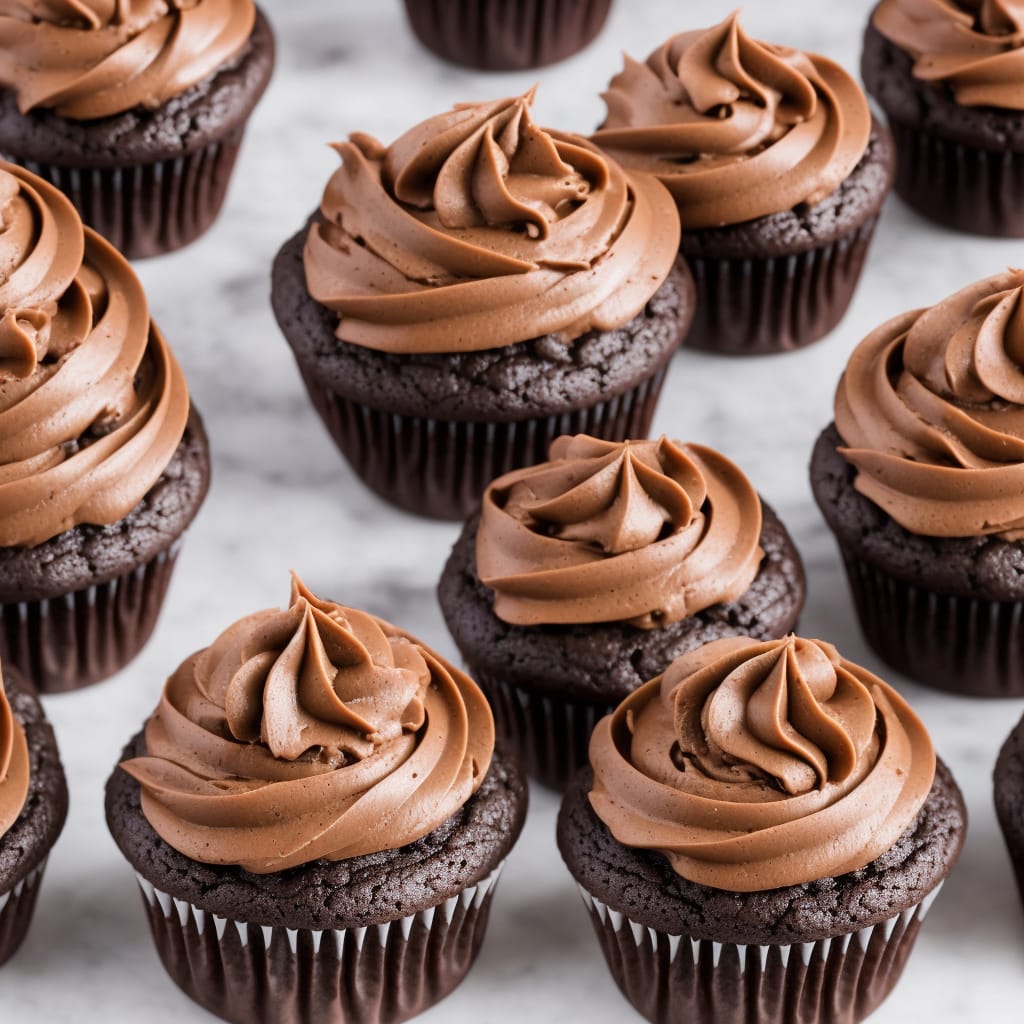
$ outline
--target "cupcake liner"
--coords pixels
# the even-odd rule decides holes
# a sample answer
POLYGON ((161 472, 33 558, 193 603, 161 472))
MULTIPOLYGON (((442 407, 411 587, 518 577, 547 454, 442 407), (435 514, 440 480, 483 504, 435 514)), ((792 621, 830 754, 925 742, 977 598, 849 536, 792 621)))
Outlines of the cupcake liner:
POLYGON ((53 598, 0 605, 3 627, 0 631, 0 662, 14 666, 41 693, 64 692, 81 688, 110 676, 134 658, 147 641, 155 625, 180 548, 180 539, 149 561, 112 580, 53 598))
POLYGON ((0 966, 4 963, 16 952, 24 938, 29 926, 34 909, 40 885, 47 861, 45 857, 36 867, 16 883, 12 889, 0 894, 0 966))
POLYGON ((445 519, 462 519, 477 505, 488 483, 512 469, 545 461, 551 441, 563 434, 585 433, 608 440, 646 437, 665 376, 664 366, 634 388, 595 405, 550 416, 503 422, 477 422, 431 419, 377 410, 346 398, 319 381, 313 372, 298 364, 311 399, 331 435, 357 475, 382 498, 416 514, 445 519))
POLYGON ((743 945, 664 933, 635 922, 578 886, 614 979, 633 1006, 650 1021, 712 1024, 857 1024, 885 999, 899 978, 924 917, 941 888, 942 882, 920 903, 879 924, 832 938, 791 944, 743 945))
POLYGON ((841 551, 862 631, 871 647, 891 667, 926 686, 963 695, 991 697, 1024 697, 1024 602, 1002 602, 938 593, 909 584, 845 550, 841 551))
POLYGON ((729 355, 761 355, 793 350, 808 345, 830 332, 845 314, 858 281, 878 220, 876 215, 836 241, 799 253, 781 257, 737 259, 686 257, 695 280, 697 296, 696 314, 683 346, 729 355))
POLYGON ((195 1001, 223 1019, 241 1024, 341 1024, 348 1021, 370 1024, 403 1021, 421 1012, 455 989, 474 961, 485 932, 492 895, 505 862, 501 862, 486 878, 435 906, 389 922, 344 930, 317 930, 264 926, 220 917, 154 888, 145 878, 137 874, 154 940, 163 964, 173 980, 195 1001))
POLYGON ((585 47, 601 31, 609 11, 612 0, 404 0, 407 16, 415 35, 428 50, 453 63, 488 70, 519 70, 547 65, 564 59, 585 47))

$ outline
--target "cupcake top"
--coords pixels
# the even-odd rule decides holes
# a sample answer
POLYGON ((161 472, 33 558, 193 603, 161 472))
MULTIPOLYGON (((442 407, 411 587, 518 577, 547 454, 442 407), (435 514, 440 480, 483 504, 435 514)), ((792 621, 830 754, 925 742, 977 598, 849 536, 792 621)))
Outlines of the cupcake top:
POLYGON ((113 116, 139 107, 156 108, 214 73, 243 49, 253 30, 256 12, 252 0, 0 0, 0 86, 16 90, 19 110, 51 109, 61 116, 78 121, 113 116))
POLYGON ((481 784, 493 753, 494 731, 490 709, 475 683, 413 638, 380 619, 315 597, 294 578, 289 608, 260 611, 231 625, 208 647, 187 658, 167 682, 159 705, 145 726, 145 754, 121 764, 141 785, 141 810, 156 832, 181 854, 206 864, 237 864, 257 874, 278 871, 319 859, 338 860, 401 847, 427 834, 460 809, 481 784))
POLYGON ((84 228, 75 209, 59 190, 19 167, 0 163, 0 546, 37 545, 80 523, 109 525, 124 517, 140 501, 165 468, 183 435, 190 408, 182 371, 150 320, 145 293, 126 260, 98 235, 84 228))
POLYGON ((867 336, 854 350, 835 396, 835 424, 845 446, 839 449, 857 471, 853 486, 913 534, 940 537, 995 535, 1014 541, 1024 535, 1024 271, 1010 270, 970 285, 931 308, 910 311, 887 322, 867 336))
POLYGON ((626 622, 647 630, 681 619, 712 605, 738 598, 752 584, 764 553, 759 544, 762 514, 758 493, 735 465, 712 449, 668 440, 611 442, 581 435, 559 437, 550 445, 550 461, 506 474, 493 482, 485 491, 476 544, 477 571, 482 582, 494 591, 494 614, 515 625, 626 622))
POLYGON ((30 765, 27 741, 24 729, 13 713, 5 691, 3 675, 0 671, 0 837, 7 833, 21 813, 26 801, 29 785, 30 765))
POLYGON ((1024 111, 1024 2, 1020 0, 881 0, 872 16, 872 25, 887 39, 914 58, 913 75, 920 81, 947 85, 959 104, 970 107, 981 106, 1024 111))
POLYGON ((675 196, 685 230, 732 225, 823 200, 847 178, 866 151, 872 122, 866 97, 849 73, 827 58, 753 40, 740 28, 738 11, 714 27, 673 36, 641 63, 626 56, 623 71, 613 78, 604 97, 609 112, 593 139, 625 166, 655 174, 675 196))
POLYGON ((589 802, 620 844, 662 852, 678 875, 698 884, 740 892, 754 892, 809 882, 860 869, 889 849, 914 820, 934 783, 935 753, 925 728, 897 693, 867 670, 842 658, 831 644, 791 636, 765 643, 741 636, 714 641, 675 660, 663 674, 643 685, 597 725, 589 750, 595 778, 589 802))
POLYGON ((498 348, 553 333, 570 340, 590 330, 616 329, 637 315, 670 272, 678 251, 679 222, 671 197, 651 178, 629 175, 584 138, 538 128, 531 116, 532 90, 522 96, 485 103, 464 104, 415 126, 388 147, 360 132, 335 146, 344 161, 326 186, 318 221, 311 226, 303 257, 309 295, 339 315, 337 337, 366 347, 394 353, 452 353, 498 348))

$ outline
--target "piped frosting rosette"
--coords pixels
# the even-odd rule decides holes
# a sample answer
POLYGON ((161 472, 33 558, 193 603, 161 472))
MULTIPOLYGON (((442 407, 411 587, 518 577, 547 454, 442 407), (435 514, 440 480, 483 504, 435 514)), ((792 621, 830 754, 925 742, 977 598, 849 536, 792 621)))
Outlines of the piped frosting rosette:
POLYGON ((790 637, 762 643, 745 637, 719 639, 675 660, 664 674, 643 685, 597 726, 589 748, 595 779, 590 799, 593 809, 621 844, 662 852, 679 875, 698 884, 740 892, 761 891, 839 875, 865 866, 890 848, 914 820, 933 784, 936 757, 927 731, 898 694, 870 672, 846 660, 827 642, 790 637))
POLYGON ((973 107, 980 106, 1024 111, 1024 4, 1018 0, 882 0, 873 13, 872 24, 885 37, 914 58, 913 75, 920 81, 948 85, 960 105, 973 107))
POLYGON ((212 74, 241 51, 252 33, 256 10, 251 0, 0 0, 0 85, 17 91, 19 109, 23 112, 46 107, 69 119, 86 120, 111 116, 139 107, 156 108, 212 74))
POLYGON ((0 673, 0 838, 5 834, 19 817, 26 801, 29 786, 30 764, 26 735, 21 724, 14 716, 5 691, 3 677, 0 673))
POLYGON ((369 614, 316 598, 296 578, 288 609, 260 611, 230 626, 209 647, 189 657, 169 679, 159 705, 145 727, 145 754, 121 764, 140 783, 143 814, 160 836, 180 853, 207 864, 236 864, 256 873, 279 871, 318 859, 337 860, 400 847, 423 837, 459 810, 480 785, 493 755, 494 731, 489 706, 473 682, 417 641, 369 614))
POLYGON ((335 146, 344 161, 328 183, 321 206, 322 220, 311 227, 303 256, 309 295, 339 315, 337 337, 369 348, 398 353, 457 352, 497 348, 556 332, 571 340, 591 329, 615 329, 636 316, 671 271, 678 251, 678 216, 670 197, 654 179, 628 175, 586 139, 539 128, 531 118, 532 93, 487 103, 464 104, 419 124, 388 147, 361 133, 335 146))
POLYGON ((494 481, 485 492, 476 546, 477 571, 482 582, 494 591, 494 614, 516 625, 587 623, 624 621, 647 630, 689 616, 713 604, 736 599, 746 591, 756 576, 763 553, 759 545, 762 516, 759 496, 737 467, 718 453, 698 445, 681 445, 668 439, 614 442, 581 435, 560 437, 551 445, 549 462, 512 472, 494 481))
POLYGON ((972 284, 930 308, 908 312, 885 323, 863 340, 854 351, 835 395, 835 425, 845 445, 839 450, 857 470, 854 486, 909 531, 925 536, 948 537, 995 535, 1011 540, 1024 538, 1024 271, 1011 270, 972 284))
POLYGON ((670 189, 678 204, 684 230, 731 225, 823 200, 847 178, 867 149, 872 120, 865 96, 849 73, 827 58, 753 40, 741 29, 737 12, 712 28, 675 35, 641 63, 626 56, 624 70, 613 79, 605 95, 608 117, 592 138, 625 166, 654 174, 670 189))
POLYGON ((93 232, 84 229, 71 203, 55 188, 16 166, 0 164, 0 546, 36 545, 80 523, 111 525, 135 507, 166 467, 183 435, 189 408, 188 390, 179 367, 150 319, 145 294, 126 260, 93 232))

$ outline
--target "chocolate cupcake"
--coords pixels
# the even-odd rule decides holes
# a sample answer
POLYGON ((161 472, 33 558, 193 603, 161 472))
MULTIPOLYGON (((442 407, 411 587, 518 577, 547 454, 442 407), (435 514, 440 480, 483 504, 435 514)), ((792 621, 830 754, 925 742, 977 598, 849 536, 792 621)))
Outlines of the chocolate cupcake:
POLYGON ((735 12, 714 28, 675 35, 640 63, 626 56, 624 70, 612 80, 604 96, 609 113, 593 140, 629 169, 654 174, 669 188, 678 204, 683 227, 681 250, 694 274, 697 290, 697 314, 686 344, 728 354, 763 354, 799 348, 828 334, 844 315, 856 286, 893 173, 892 143, 884 128, 872 120, 866 98, 850 75, 827 58, 749 39, 735 12))
POLYGON ((248 117, 269 81, 274 61, 274 41, 268 22, 250 0, 201 0, 169 4, 161 0, 137 0, 129 5, 91 0, 30 0, 0 4, 0 153, 54 183, 70 197, 85 221, 131 258, 156 255, 190 243, 210 226, 220 210, 248 117))
POLYGON ((491 701, 499 734, 516 747, 528 771, 549 787, 563 789, 584 762, 593 725, 647 679, 660 672, 678 655, 718 637, 749 634, 768 640, 793 631, 804 601, 805 583, 800 557, 783 525, 735 465, 711 449, 661 440, 611 443, 579 435, 555 440, 548 463, 508 474, 487 487, 481 512, 469 517, 442 574, 437 593, 446 622, 470 670, 491 701))
POLYGON ((812 457, 811 478, 815 498, 838 541, 864 636, 887 664, 924 685, 973 696, 1024 696, 1024 447, 1022 370, 1024 366, 1024 272, 1009 271, 970 285, 931 308, 907 312, 876 329, 855 348, 835 396, 835 421, 819 438, 812 457))
POLYGON ((126 260, 95 233, 83 227, 74 207, 56 188, 15 165, 0 165, 0 604, 0 656, 43 692, 70 690, 101 679, 118 670, 140 650, 154 626, 172 572, 182 534, 198 510, 209 484, 209 453, 201 422, 192 412, 182 371, 149 316, 145 294, 126 260))
POLYGON ((942 225, 974 234, 1013 237, 1024 237, 1024 11, 1019 3, 1002 0, 938 0, 925 4, 911 0, 883 0, 874 9, 863 40, 862 74, 866 87, 887 115, 897 152, 896 193, 917 212, 942 225))
POLYGON ((591 767, 581 772, 563 801, 558 823, 558 845, 583 897, 611 972, 626 998, 651 1022, 687 1021, 696 1024, 854 1024, 873 1012, 897 982, 927 910, 960 853, 967 822, 962 797, 951 775, 936 757, 925 728, 896 692, 871 673, 841 657, 831 644, 792 637, 766 643, 740 637, 719 640, 677 659, 662 675, 645 684, 596 727, 590 750, 591 767))
POLYGON ((561 433, 582 431, 613 439, 646 436, 670 356, 679 346, 693 312, 692 281, 678 257, 678 216, 670 196, 655 180, 643 175, 631 177, 584 139, 538 128, 531 119, 532 92, 518 98, 461 106, 417 126, 388 147, 361 133, 336 146, 344 162, 327 185, 319 215, 283 247, 274 264, 272 304, 315 407, 355 472, 379 495, 415 513, 461 519, 478 501, 489 480, 513 468, 544 460, 549 443, 561 433))
POLYGON ((25 937, 32 916, 49 852, 59 836, 67 816, 68 796, 66 782, 53 732, 40 703, 13 669, 5 666, 0 674, 0 964, 6 962, 16 951, 25 937))
POLYGON ((138 877, 157 950, 171 978, 199 1004, 228 1021, 305 1024, 404 1021, 442 998, 464 978, 482 942, 496 880, 524 822, 526 786, 510 756, 495 750, 492 716, 476 684, 413 638, 371 615, 315 598, 296 579, 288 609, 257 612, 228 627, 209 647, 189 657, 168 680, 161 702, 108 781, 106 807, 110 832, 138 877))
POLYGON ((1008 851, 1021 898, 1024 901, 1024 718, 1012 730, 1001 748, 993 773, 994 800, 997 817, 1008 851))

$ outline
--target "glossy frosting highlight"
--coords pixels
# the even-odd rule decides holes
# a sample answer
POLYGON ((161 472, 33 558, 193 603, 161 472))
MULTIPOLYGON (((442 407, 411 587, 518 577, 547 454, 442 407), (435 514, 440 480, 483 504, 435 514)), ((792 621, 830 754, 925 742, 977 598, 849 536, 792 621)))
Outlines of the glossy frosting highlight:
POLYGON ((655 180, 627 174, 583 138, 540 129, 531 118, 532 93, 487 103, 464 104, 417 125, 387 148, 368 135, 356 134, 335 146, 343 160, 322 196, 321 220, 311 226, 303 256, 310 296, 339 314, 337 337, 370 348, 397 353, 458 352, 497 348, 552 333, 571 339, 588 331, 617 328, 637 315, 671 270, 678 250, 679 218, 671 198, 655 180))
POLYGON ((3 677, 0 672, 0 838, 6 833, 18 818, 26 801, 29 787, 30 765, 26 735, 20 722, 15 718, 6 695, 3 677))
POLYGON ((835 396, 835 423, 845 446, 839 450, 857 470, 854 486, 913 534, 941 537, 996 535, 1015 541, 1024 535, 1024 271, 1012 270, 972 284, 930 308, 908 312, 880 326, 855 348, 835 396))
POLYGON ((590 623, 623 620, 646 630, 681 619, 712 605, 739 598, 754 580, 763 554, 759 544, 762 517, 759 496, 737 467, 712 449, 661 440, 613 442, 581 435, 559 437, 551 446, 549 462, 511 472, 493 482, 485 492, 476 546, 477 571, 482 582, 494 591, 494 614, 515 625, 590 623))
POLYGON ((662 852, 679 875, 698 884, 740 892, 762 891, 832 877, 864 867, 891 847, 914 820, 934 782, 935 756, 927 731, 898 694, 870 672, 842 658, 831 644, 792 636, 762 643, 742 636, 715 641, 676 659, 663 675, 645 684, 598 724, 589 746, 595 781, 590 797, 594 810, 621 844, 662 852))
POLYGON ((626 56, 624 67, 604 94, 608 115, 593 139, 626 167, 654 174, 670 189, 678 204, 684 230, 732 225, 824 200, 850 174, 866 150, 872 125, 867 99, 851 76, 828 58, 756 41, 745 35, 736 12, 712 28, 675 35, 640 63, 626 56))
POLYGON ((338 860, 400 847, 426 835, 459 810, 481 784, 493 753, 494 727, 488 704, 474 683, 413 638, 365 613, 314 597, 296 578, 288 609, 260 611, 231 625, 210 646, 188 658, 168 680, 159 705, 145 727, 146 754, 121 764, 141 785, 143 814, 161 837, 182 854, 205 863, 236 864, 256 873, 279 871, 318 859, 338 860))

